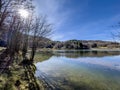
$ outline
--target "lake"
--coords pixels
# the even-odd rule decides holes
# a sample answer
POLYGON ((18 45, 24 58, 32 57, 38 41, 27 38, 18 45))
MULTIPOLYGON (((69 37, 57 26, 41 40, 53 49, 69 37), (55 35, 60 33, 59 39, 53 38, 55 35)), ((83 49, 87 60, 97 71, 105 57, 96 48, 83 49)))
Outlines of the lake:
POLYGON ((88 50, 80 51, 73 50, 69 51, 61 50, 57 50, 52 52, 53 54, 46 60, 41 61, 43 62, 37 62, 36 65, 37 68, 35 76, 42 80, 49 86, 50 90, 52 89, 55 90, 120 90, 120 51, 92 51, 88 50))

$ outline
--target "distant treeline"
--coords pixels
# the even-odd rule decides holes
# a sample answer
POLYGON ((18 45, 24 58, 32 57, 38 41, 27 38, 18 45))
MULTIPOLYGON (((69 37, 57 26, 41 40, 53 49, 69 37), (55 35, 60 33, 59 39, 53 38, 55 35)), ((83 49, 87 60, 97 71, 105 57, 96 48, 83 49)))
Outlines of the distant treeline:
MULTIPOLYGON (((115 48, 120 48, 120 43, 116 42, 107 41, 95 40, 75 40, 61 41, 53 41, 47 38, 41 38, 39 42, 39 48, 43 48, 56 49, 83 49, 98 48, 112 48, 110 49, 115 48)), ((6 46, 6 43, 2 40, 0 38, 0 46, 6 46)), ((31 43, 30 39, 29 42, 30 43, 31 43)), ((31 45, 30 46, 31 48, 31 45)))
POLYGON ((41 40, 39 44, 39 48, 43 48, 58 49, 83 49, 98 48, 112 48, 110 49, 115 48, 120 48, 120 44, 116 42, 105 41, 97 40, 70 40, 62 42, 58 41, 52 41, 48 39, 43 39, 45 40, 41 40))

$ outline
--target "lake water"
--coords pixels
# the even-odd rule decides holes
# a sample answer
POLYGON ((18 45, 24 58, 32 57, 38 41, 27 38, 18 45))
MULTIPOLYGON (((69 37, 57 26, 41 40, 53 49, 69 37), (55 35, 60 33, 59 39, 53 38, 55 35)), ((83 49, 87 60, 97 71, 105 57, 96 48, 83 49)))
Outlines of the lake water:
POLYGON ((47 60, 45 60, 41 62, 36 63, 37 70, 36 71, 36 77, 37 77, 44 80, 50 87, 51 89, 58 90, 120 90, 120 51, 80 51, 66 51, 62 50, 60 51, 54 51, 52 56, 47 60))

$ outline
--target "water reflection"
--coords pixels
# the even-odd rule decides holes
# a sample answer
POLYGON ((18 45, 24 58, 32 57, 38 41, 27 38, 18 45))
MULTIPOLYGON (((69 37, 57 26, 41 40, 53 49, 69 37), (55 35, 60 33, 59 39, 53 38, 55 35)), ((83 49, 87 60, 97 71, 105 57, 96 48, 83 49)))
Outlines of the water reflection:
POLYGON ((81 51, 83 50, 79 51, 71 50, 72 51, 62 50, 57 50, 52 52, 57 56, 65 56, 69 58, 73 58, 84 57, 100 57, 109 56, 113 56, 120 55, 120 51, 95 51, 89 50, 85 50, 81 51))
POLYGON ((36 63, 37 68, 36 75, 38 77, 44 76, 46 81, 52 84, 53 86, 58 87, 62 90, 120 90, 120 52, 116 51, 111 52, 103 51, 98 52, 88 51, 82 51, 72 52, 66 51, 68 52, 55 51, 53 56, 49 59, 45 61, 36 63))

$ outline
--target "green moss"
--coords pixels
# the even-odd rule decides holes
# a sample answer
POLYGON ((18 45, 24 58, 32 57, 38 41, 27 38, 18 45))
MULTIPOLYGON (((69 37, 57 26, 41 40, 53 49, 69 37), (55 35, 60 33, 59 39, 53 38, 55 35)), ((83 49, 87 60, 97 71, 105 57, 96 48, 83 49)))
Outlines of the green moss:
POLYGON ((45 60, 48 60, 52 55, 52 53, 46 52, 37 52, 34 59, 36 63, 37 62, 41 62, 45 60))
POLYGON ((20 67, 17 63, 15 64, 14 62, 14 64, 10 66, 9 70, 5 72, 5 73, 0 76, 0 90, 18 90, 19 87, 20 89, 21 90, 30 90, 31 86, 31 84, 30 86, 31 82, 34 87, 35 88, 40 86, 41 85, 37 84, 36 79, 34 76, 34 75, 36 68, 34 64, 28 65, 23 67, 22 64, 20 67), (20 86, 17 86, 15 85, 17 81, 20 81, 20 86))

